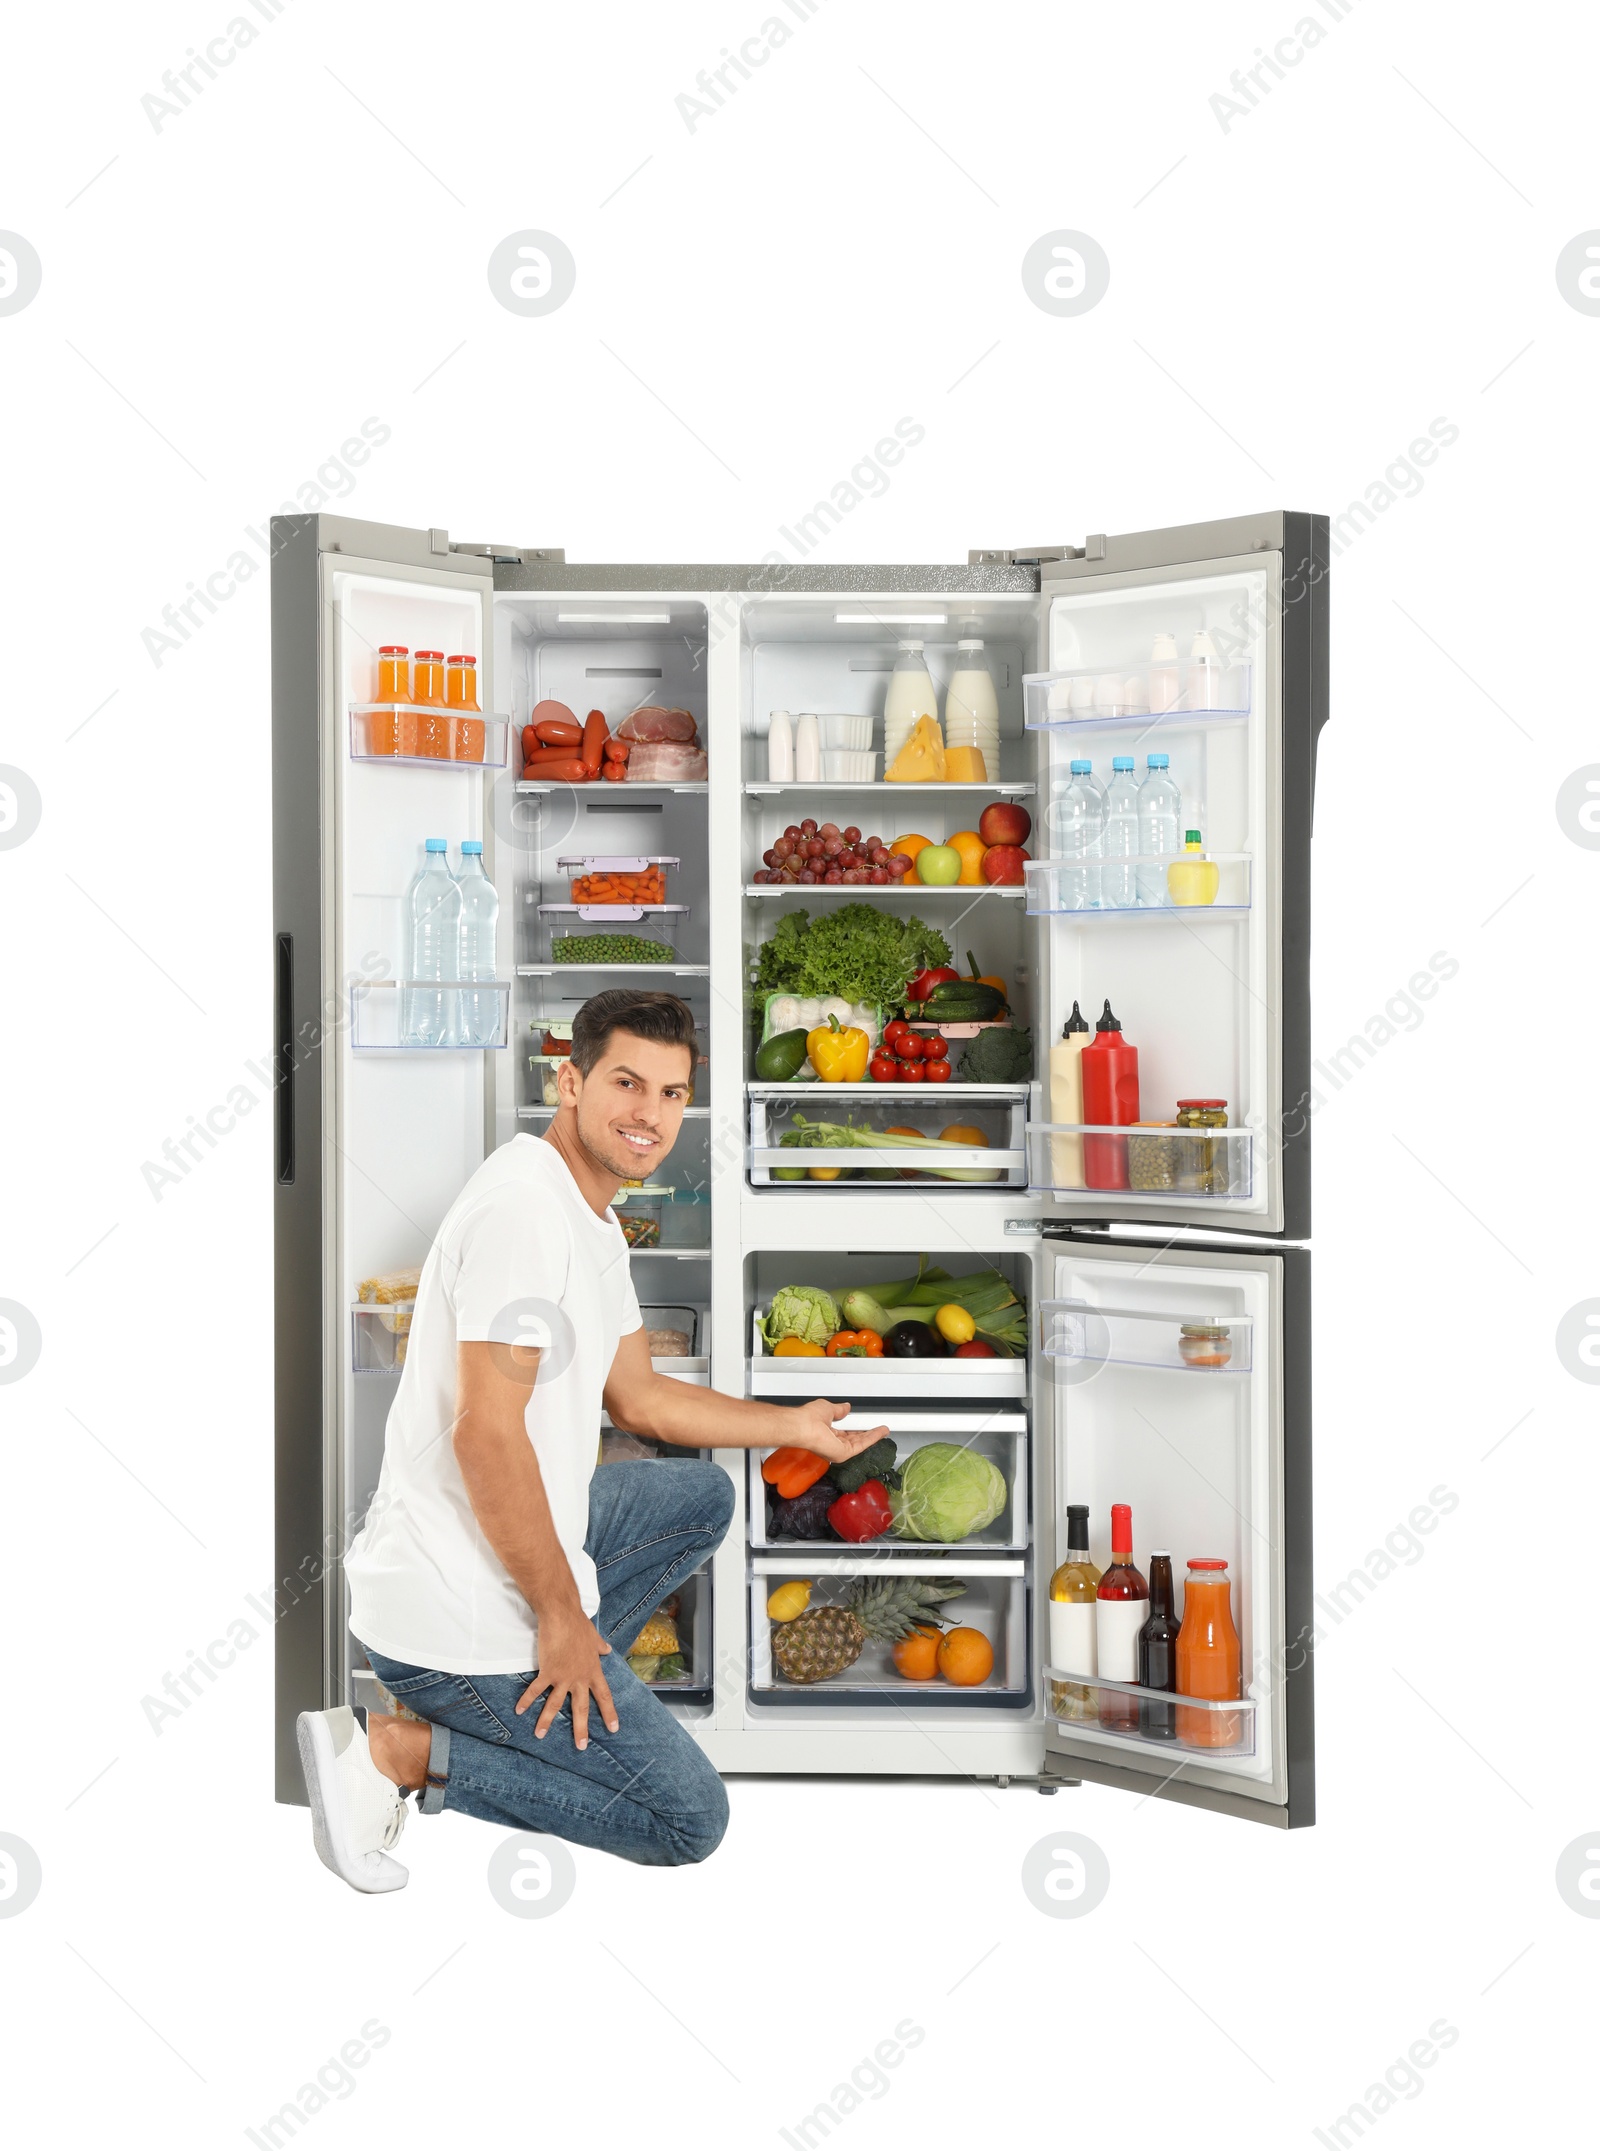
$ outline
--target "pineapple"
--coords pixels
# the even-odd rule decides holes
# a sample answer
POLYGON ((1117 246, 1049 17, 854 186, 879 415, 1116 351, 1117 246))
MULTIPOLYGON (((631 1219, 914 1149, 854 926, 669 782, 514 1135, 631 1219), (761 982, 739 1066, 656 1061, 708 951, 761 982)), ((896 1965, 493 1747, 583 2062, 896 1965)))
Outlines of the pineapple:
POLYGON ((786 1679, 804 1685, 841 1674, 854 1664, 869 1641, 890 1647, 919 1624, 938 1624, 942 1618, 931 1611, 934 1605, 963 1593, 966 1584, 922 1578, 860 1578, 850 1581, 842 1604, 811 1605, 794 1620, 773 1627, 771 1652, 778 1670, 786 1679))

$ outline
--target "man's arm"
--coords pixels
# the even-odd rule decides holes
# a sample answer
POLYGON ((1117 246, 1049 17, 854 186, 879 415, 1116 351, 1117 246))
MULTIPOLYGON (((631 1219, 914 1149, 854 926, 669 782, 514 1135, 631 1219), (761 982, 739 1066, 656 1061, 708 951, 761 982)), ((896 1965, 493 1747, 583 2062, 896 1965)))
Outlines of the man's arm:
POLYGON ((884 1426, 852 1431, 836 1430, 832 1422, 850 1411, 850 1404, 819 1398, 797 1407, 741 1400, 658 1373, 651 1364, 647 1329, 641 1328, 621 1337, 604 1390, 605 1409, 616 1425, 638 1435, 675 1445, 696 1448, 798 1446, 839 1463, 888 1433, 884 1426))
POLYGON ((489 1543, 538 1618, 538 1676, 516 1706, 520 1715, 546 1687, 550 1691, 534 1732, 541 1739, 570 1694, 575 1746, 586 1749, 591 1693, 610 1732, 619 1729, 615 1707, 599 1661, 611 1649, 582 1611, 577 1584, 554 1525, 536 1456, 527 1434, 525 1414, 541 1356, 537 1349, 486 1342, 458 1343, 458 1413, 453 1434, 454 1450, 473 1511, 489 1543))

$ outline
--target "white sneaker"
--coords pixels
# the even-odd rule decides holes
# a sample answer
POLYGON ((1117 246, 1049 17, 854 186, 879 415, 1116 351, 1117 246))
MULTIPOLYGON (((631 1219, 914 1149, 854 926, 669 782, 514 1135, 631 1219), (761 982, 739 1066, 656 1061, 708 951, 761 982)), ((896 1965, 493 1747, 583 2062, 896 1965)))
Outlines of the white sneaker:
POLYGON ((402 1833, 407 1811, 403 1790, 383 1776, 371 1759, 367 1739, 349 1706, 299 1715, 297 1722, 298 1747, 311 1808, 315 1848, 324 1865, 361 1893, 378 1894, 405 1887, 409 1871, 386 1854, 402 1833))

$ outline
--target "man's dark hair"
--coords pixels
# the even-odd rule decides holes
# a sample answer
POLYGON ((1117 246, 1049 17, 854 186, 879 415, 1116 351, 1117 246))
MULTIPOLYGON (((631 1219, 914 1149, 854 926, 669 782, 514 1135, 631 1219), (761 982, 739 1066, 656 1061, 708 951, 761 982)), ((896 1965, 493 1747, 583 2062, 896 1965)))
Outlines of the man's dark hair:
POLYGON ((666 992, 619 988, 596 994, 583 1003, 572 1025, 571 1058, 581 1074, 587 1075, 600 1062, 613 1033, 620 1030, 662 1045, 685 1047, 689 1053, 691 1078, 699 1051, 693 1012, 680 997, 666 992))

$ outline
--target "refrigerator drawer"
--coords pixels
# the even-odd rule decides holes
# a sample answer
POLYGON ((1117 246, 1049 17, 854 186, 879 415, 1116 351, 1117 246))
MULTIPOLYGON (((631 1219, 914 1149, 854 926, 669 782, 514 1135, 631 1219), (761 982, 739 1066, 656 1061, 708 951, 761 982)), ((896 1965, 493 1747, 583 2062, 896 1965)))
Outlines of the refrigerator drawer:
POLYGON ((874 1567, 849 1550, 837 1556, 757 1555, 751 1561, 750 1697, 753 1703, 791 1707, 895 1707, 908 1711, 984 1707, 1030 1708, 1035 1690, 1028 1657, 1026 1564, 1022 1561, 942 1560, 874 1567), (818 1680, 787 1679, 773 1653, 773 1634, 780 1625, 767 1612, 767 1601, 785 1580, 811 1581, 810 1608, 845 1604, 851 1583, 862 1581, 960 1583, 960 1593, 933 1606, 947 1630, 959 1627, 977 1631, 993 1656, 984 1678, 961 1686, 935 1672, 932 1678, 907 1678, 896 1670, 890 1645, 868 1639, 852 1662, 818 1680))
POLYGON ((957 1194, 970 1187, 991 1192, 997 1186, 1024 1188, 1028 1183, 1028 1156, 1025 1143, 1027 1085, 981 1086, 951 1082, 942 1086, 815 1083, 749 1087, 750 1177, 753 1186, 792 1183, 842 1186, 858 1192, 865 1183, 884 1193, 957 1194), (819 1123, 871 1133, 894 1130, 927 1136, 926 1154, 913 1148, 840 1147, 814 1134, 819 1123), (960 1130, 960 1140, 942 1140, 944 1130, 960 1130))
POLYGON ((895 1398, 918 1403, 964 1403, 973 1399, 1019 1399, 1027 1395, 1027 1361, 1023 1358, 850 1359, 846 1362, 774 1355, 768 1351, 760 1328, 766 1310, 759 1306, 753 1311, 751 1356, 747 1368, 747 1385, 750 1396, 806 1400, 822 1392, 828 1380, 847 1379, 852 1399, 895 1398))
POLYGON ((761 1471, 770 1450, 749 1451, 748 1490, 749 1544, 756 1550, 776 1549, 816 1559, 843 1553, 859 1560, 862 1555, 925 1558, 939 1554, 990 1553, 1025 1549, 1028 1543, 1028 1421, 1021 1412, 960 1413, 884 1411, 875 1413, 853 1412, 838 1424, 845 1430, 882 1425, 896 1444, 896 1469, 916 1452, 936 1443, 951 1444, 983 1457, 997 1468, 1006 1484, 1006 1500, 995 1520, 969 1536, 947 1542, 886 1535, 859 1547, 837 1539, 810 1541, 773 1535, 768 1522, 768 1488, 761 1471))

